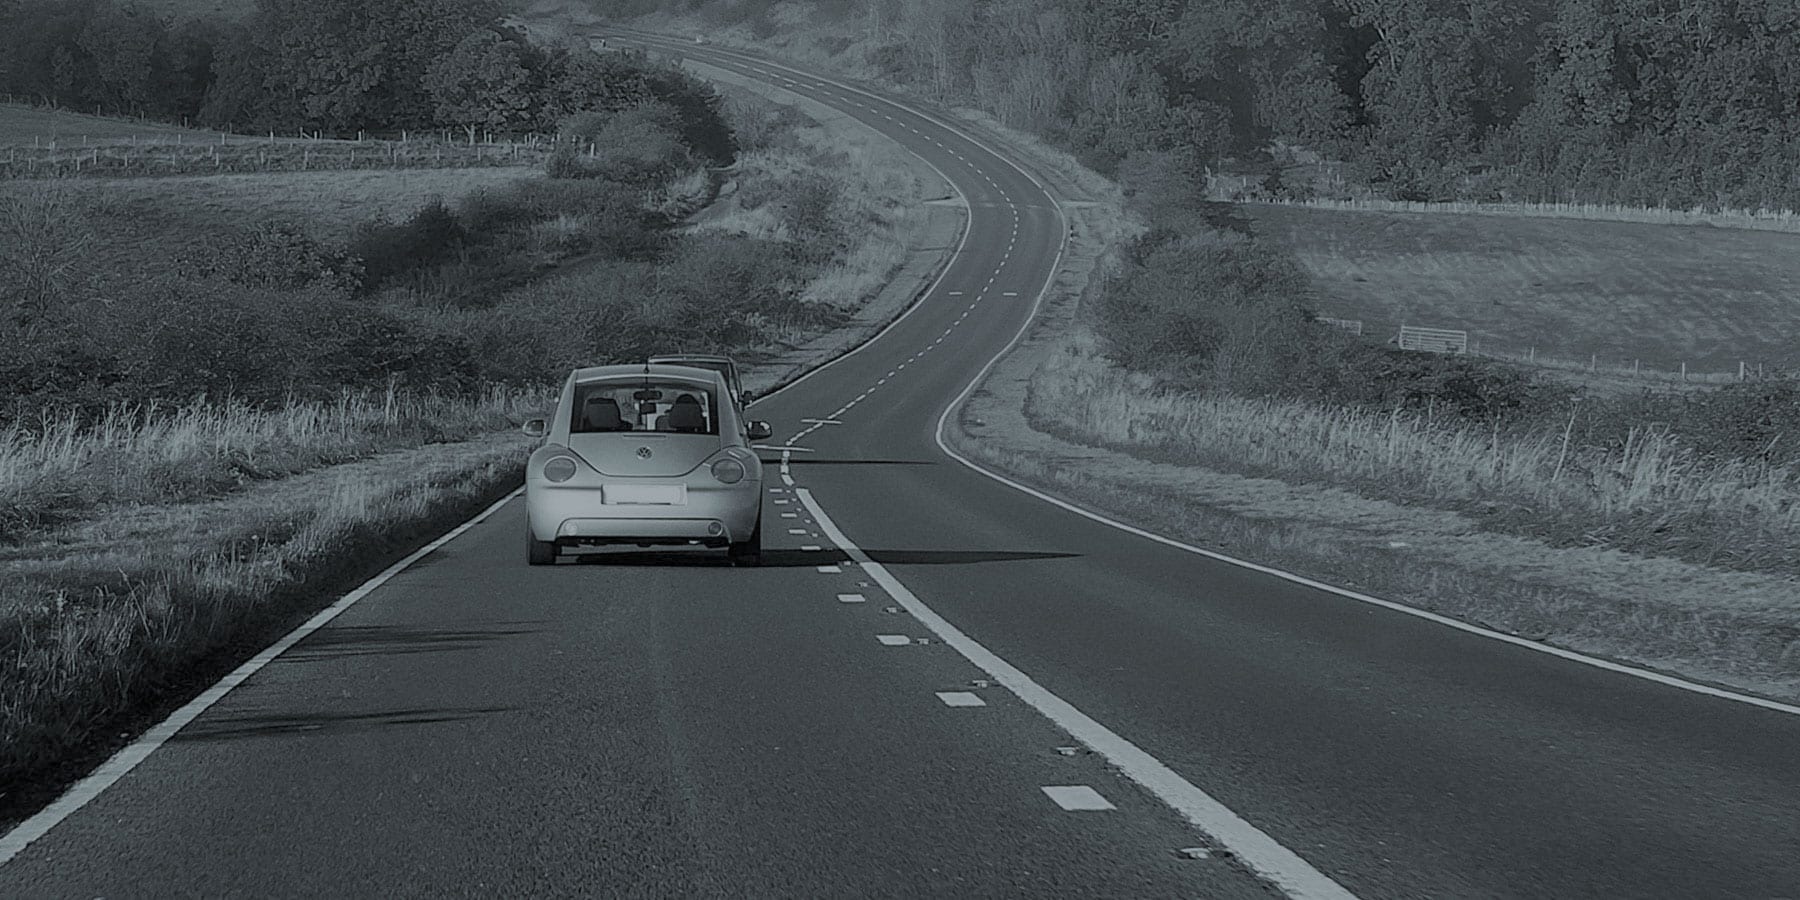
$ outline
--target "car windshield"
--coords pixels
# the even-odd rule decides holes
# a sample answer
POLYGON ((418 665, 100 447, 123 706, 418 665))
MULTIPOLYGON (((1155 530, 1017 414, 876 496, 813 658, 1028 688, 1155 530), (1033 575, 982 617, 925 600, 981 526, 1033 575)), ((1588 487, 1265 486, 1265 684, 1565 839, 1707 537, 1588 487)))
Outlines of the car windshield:
POLYGON ((576 385, 570 428, 571 434, 636 431, 717 435, 719 428, 716 398, 711 388, 692 382, 636 378, 576 385))

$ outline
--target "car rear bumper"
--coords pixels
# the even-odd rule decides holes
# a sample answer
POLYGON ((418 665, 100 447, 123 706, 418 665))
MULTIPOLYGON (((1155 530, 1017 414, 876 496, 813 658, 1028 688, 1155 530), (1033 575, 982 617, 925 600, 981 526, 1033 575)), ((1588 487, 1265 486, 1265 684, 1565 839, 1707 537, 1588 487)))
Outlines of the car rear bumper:
POLYGON ((645 505, 605 504, 601 490, 593 488, 573 488, 528 484, 526 496, 527 514, 534 539, 569 544, 683 544, 693 541, 716 545, 747 540, 756 526, 762 498, 760 483, 748 481, 727 489, 689 490, 685 505, 645 505))
POLYGON ((560 544, 659 543, 684 544, 693 541, 721 545, 732 541, 732 532, 721 519, 570 518, 562 521, 556 529, 555 540, 560 544))

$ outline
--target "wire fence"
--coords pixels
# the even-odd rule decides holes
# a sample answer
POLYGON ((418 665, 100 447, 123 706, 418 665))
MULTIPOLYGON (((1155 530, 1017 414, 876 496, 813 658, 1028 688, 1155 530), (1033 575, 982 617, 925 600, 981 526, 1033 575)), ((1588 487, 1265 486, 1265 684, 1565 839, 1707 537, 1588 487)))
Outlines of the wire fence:
MULTIPOLYGON (((100 176, 157 176, 224 173, 399 168, 434 168, 527 165, 540 163, 568 140, 552 133, 495 131, 476 126, 334 135, 319 131, 244 133, 231 129, 210 131, 146 119, 96 118, 78 114, 59 118, 54 128, 34 131, 31 119, 0 128, 0 178, 58 178, 100 176), (133 132, 134 122, 145 130, 133 132)), ((19 98, 0 95, 0 102, 20 106, 19 98)), ((32 111, 68 113, 53 107, 33 106, 32 111)), ((576 148, 592 156, 596 149, 590 144, 576 148)))
POLYGON ((1656 384, 1722 384, 1791 377, 1791 366, 1764 361, 1740 360, 1733 369, 1718 370, 1715 363, 1690 364, 1688 360, 1652 359, 1648 365, 1643 357, 1621 357, 1591 353, 1586 361, 1539 354, 1535 346, 1521 350, 1496 346, 1491 342, 1484 346, 1481 337, 1461 330, 1401 326, 1397 332, 1370 330, 1363 320, 1318 315, 1317 321, 1321 324, 1411 350, 1478 356, 1563 372, 1656 384))

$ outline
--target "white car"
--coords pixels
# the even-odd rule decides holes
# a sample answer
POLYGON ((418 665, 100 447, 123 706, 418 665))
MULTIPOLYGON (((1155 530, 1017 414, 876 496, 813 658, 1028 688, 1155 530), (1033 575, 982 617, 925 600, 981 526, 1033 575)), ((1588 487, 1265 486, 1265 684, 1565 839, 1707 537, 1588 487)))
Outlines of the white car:
POLYGON ((527 556, 530 565, 553 564, 562 549, 623 544, 644 547, 678 545, 726 548, 737 565, 760 564, 763 468, 750 442, 770 437, 769 424, 744 420, 722 372, 679 365, 641 364, 577 369, 566 380, 553 418, 526 421, 523 431, 546 439, 527 462, 525 497, 528 523, 527 556))

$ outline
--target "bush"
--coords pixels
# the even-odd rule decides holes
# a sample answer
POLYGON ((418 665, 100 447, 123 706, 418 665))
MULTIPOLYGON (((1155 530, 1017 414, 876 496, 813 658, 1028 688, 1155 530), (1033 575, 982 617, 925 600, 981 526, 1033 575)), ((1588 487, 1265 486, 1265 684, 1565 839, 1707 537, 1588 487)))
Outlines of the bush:
POLYGON ((335 323, 328 333, 317 334, 311 342, 317 349, 309 355, 302 377, 306 383, 328 386, 327 394, 339 387, 377 387, 392 381, 459 394, 476 386, 479 368, 474 361, 474 352, 466 338, 405 314, 409 311, 390 312, 337 303, 314 310, 317 318, 335 323))
POLYGON ((390 223, 382 219, 366 223, 356 229, 348 248, 349 254, 360 260, 363 270, 361 285, 364 291, 373 291, 394 277, 458 258, 464 253, 469 236, 453 213, 439 200, 434 200, 420 208, 404 223, 390 223))
MULTIPOLYGON (((332 328, 332 322, 307 316, 299 303, 290 302, 308 292, 286 296, 274 295, 264 290, 218 281, 200 283, 171 280, 152 285, 120 313, 119 332, 133 337, 126 348, 129 362, 129 388, 114 399, 181 402, 203 393, 212 398, 236 397, 256 404, 279 401, 296 382, 293 370, 312 350, 309 331, 332 328)), ((313 298, 327 301, 331 298, 314 290, 313 298)))
POLYGON ((187 278, 199 280, 218 278, 240 285, 278 289, 291 289, 320 285, 335 290, 350 291, 361 283, 363 272, 361 262, 343 248, 329 247, 312 238, 299 225, 288 222, 269 222, 246 234, 230 239, 218 246, 196 251, 177 261, 177 270, 187 278))
POLYGON ((1758 460, 1776 464, 1800 462, 1800 380, 1782 379, 1735 384, 1687 396, 1676 409, 1675 426, 1679 434, 1701 452, 1717 458, 1758 460))
POLYGON ((1256 381, 1266 380, 1276 362, 1293 355, 1288 349, 1309 342, 1306 316, 1296 301, 1307 284, 1296 263, 1275 249, 1240 235, 1207 229, 1189 235, 1161 226, 1126 247, 1124 267, 1100 292, 1095 309, 1097 329, 1106 342, 1108 355, 1127 368, 1199 381, 1210 371, 1233 382, 1254 371, 1256 381), (1216 358, 1228 347, 1221 372, 1213 367, 1216 358))
POLYGON ((1335 383, 1335 395, 1324 399, 1347 404, 1419 410, 1466 421, 1486 423, 1515 423, 1550 418, 1565 409, 1574 389, 1540 380, 1530 373, 1505 363, 1481 358, 1424 353, 1387 348, 1369 348, 1338 357, 1351 363, 1335 383))

